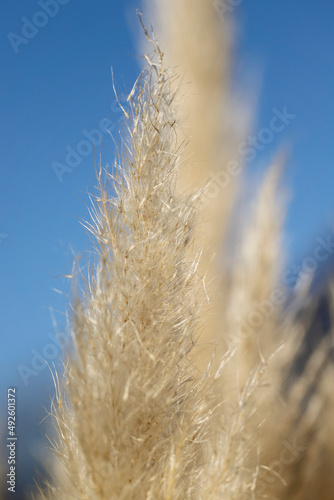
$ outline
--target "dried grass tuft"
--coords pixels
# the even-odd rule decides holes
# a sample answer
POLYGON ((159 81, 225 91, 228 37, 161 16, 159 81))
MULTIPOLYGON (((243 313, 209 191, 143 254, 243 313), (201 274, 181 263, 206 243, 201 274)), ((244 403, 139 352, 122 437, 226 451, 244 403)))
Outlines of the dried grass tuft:
MULTIPOLYGON (((228 227, 237 201, 236 178, 221 196, 210 197, 210 173, 219 171, 222 159, 220 141, 228 127, 228 78, 229 42, 226 36, 222 64, 211 65, 212 52, 218 57, 219 24, 209 3, 201 0, 189 7, 189 0, 157 4, 164 7, 168 27, 175 6, 174 43, 165 32, 168 66, 157 42, 144 31, 154 50, 129 96, 128 134, 123 140, 118 158, 111 172, 99 166, 97 194, 92 195, 91 221, 85 225, 95 238, 95 254, 88 277, 82 276, 84 287, 74 300, 71 327, 73 347, 66 357, 64 377, 56 382, 57 394, 52 410, 58 437, 53 449, 58 460, 54 481, 39 493, 44 500, 169 499, 196 500, 284 498, 294 499, 333 499, 334 485, 331 469, 334 453, 331 422, 333 366, 328 353, 332 352, 332 335, 328 335, 310 355, 298 377, 294 368, 313 318, 300 313, 296 306, 286 308, 287 292, 282 286, 281 235, 284 219, 279 185, 281 166, 274 164, 265 176, 251 210, 244 214, 246 222, 235 257, 227 270, 217 257, 228 242, 228 227), (196 35, 203 25, 211 26, 213 34, 198 56, 188 57, 192 25, 196 35), (191 106, 184 103, 185 81, 168 64, 184 66, 197 91, 191 95, 191 106), (249 328, 250 316, 260 308, 263 312, 260 323, 249 328), (186 12, 191 12, 188 27, 183 22, 186 12), (195 179, 190 175, 193 164, 196 172, 195 179), (222 82, 222 98, 217 92, 222 82), (219 112, 212 107, 219 101, 219 112)), ((296 296, 293 304, 305 303, 305 295, 296 296)), ((333 296, 330 288, 328 298, 332 315, 333 296)))

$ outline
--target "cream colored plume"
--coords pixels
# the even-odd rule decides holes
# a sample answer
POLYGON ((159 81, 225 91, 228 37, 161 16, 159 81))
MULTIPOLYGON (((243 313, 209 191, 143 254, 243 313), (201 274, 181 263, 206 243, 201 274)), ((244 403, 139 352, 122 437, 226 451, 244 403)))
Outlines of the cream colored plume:
POLYGON ((209 500, 307 499, 331 500, 334 496, 332 466, 334 455, 333 425, 332 364, 332 334, 315 350, 301 375, 287 380, 312 318, 287 305, 289 296, 281 282, 283 259, 281 236, 285 216, 279 188, 281 169, 279 162, 268 169, 250 206, 243 211, 243 229, 233 232, 239 239, 226 265, 223 250, 231 247, 229 226, 235 224, 234 211, 238 201, 237 188, 242 172, 231 168, 230 160, 237 160, 238 144, 246 127, 235 120, 241 114, 231 93, 231 28, 226 18, 220 19, 211 0, 153 0, 149 6, 156 36, 144 31, 151 48, 146 58, 147 64, 129 96, 128 130, 112 170, 99 166, 97 192, 92 197, 91 220, 85 226, 95 235, 95 254, 88 277, 83 275, 84 288, 74 299, 71 324, 72 350, 66 353, 64 377, 58 382, 52 413, 59 436, 53 448, 60 465, 50 486, 40 494, 46 500, 209 500))
POLYGON ((208 346, 208 361, 213 351, 213 345, 221 343, 222 331, 221 308, 217 302, 225 292, 220 281, 222 272, 221 257, 225 236, 229 226, 232 222, 232 215, 236 200, 237 189, 243 164, 238 152, 238 145, 242 139, 248 125, 248 111, 237 103, 236 96, 232 91, 231 72, 231 37, 232 27, 229 21, 219 16, 212 2, 207 0, 149 0, 146 4, 153 20, 154 29, 163 48, 166 64, 177 68, 182 78, 179 92, 181 99, 179 110, 181 125, 179 132, 179 141, 187 140, 186 155, 179 176, 178 186, 181 192, 208 186, 203 203, 197 215, 196 223, 197 231, 196 248, 203 244, 203 254, 199 269, 200 274, 205 280, 210 302, 210 317, 204 317, 199 327, 202 343, 208 346))

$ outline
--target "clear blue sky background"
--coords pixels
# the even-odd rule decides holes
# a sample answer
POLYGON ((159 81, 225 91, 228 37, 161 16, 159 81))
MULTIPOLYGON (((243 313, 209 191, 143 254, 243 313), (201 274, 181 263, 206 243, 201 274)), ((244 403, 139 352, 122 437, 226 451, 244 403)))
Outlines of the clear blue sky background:
MULTIPOLYGON (((87 187, 95 184, 93 152, 83 158, 73 172, 63 174, 63 182, 59 182, 52 166, 53 162, 65 163, 66 146, 77 149, 84 136, 83 130, 97 129, 103 117, 115 124, 122 117, 115 105, 110 69, 113 65, 116 86, 120 94, 129 91, 138 73, 141 62, 135 41, 137 28, 136 9, 141 4, 131 0, 116 1, 104 0, 68 0, 27 43, 18 43, 15 51, 8 38, 10 31, 22 37, 23 17, 31 21, 40 7, 35 0, 3 0, 0 5, 1 61, 0 220, 1 395, 1 409, 5 409, 7 385, 18 385, 21 405, 39 398, 48 406, 46 394, 51 384, 46 368, 37 377, 30 376, 26 387, 16 369, 21 364, 31 368, 32 350, 40 352, 50 341, 48 334, 54 331, 48 307, 64 312, 68 300, 53 289, 69 293, 68 279, 51 277, 70 273, 74 254, 82 253, 90 247, 89 239, 78 223, 78 217, 86 217, 87 187)), ((281 110, 284 106, 297 117, 256 159, 260 164, 282 144, 291 143, 292 150, 287 177, 294 195, 287 218, 286 230, 291 262, 297 262, 333 219, 334 101, 333 97, 334 71, 334 4, 328 1, 308 0, 293 3, 289 0, 258 2, 244 0, 234 10, 238 28, 236 74, 251 85, 254 79, 252 67, 261 72, 261 89, 255 131, 268 126, 274 106, 281 110)), ((111 152, 103 146, 102 153, 105 160, 112 161, 111 152)), ((112 141, 104 130, 104 141, 112 150, 112 141)), ((65 323, 62 314, 56 316, 61 331, 65 323)), ((46 20, 38 16, 37 21, 42 24, 46 20)))

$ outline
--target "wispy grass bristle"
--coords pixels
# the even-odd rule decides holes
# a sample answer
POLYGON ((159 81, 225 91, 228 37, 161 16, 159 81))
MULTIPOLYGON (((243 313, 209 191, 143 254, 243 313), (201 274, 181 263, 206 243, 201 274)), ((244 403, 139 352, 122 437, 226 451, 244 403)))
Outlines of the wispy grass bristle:
MULTIPOLYGON (((166 46, 166 56, 142 22, 145 36, 153 49, 128 98, 130 110, 125 112, 126 130, 113 168, 97 167, 97 191, 91 195, 90 221, 83 223, 94 239, 95 250, 88 275, 82 273, 82 288, 74 293, 71 321, 72 348, 65 353, 63 378, 56 382, 56 397, 51 410, 56 428, 54 480, 39 493, 44 500, 242 500, 257 499, 330 500, 334 497, 332 420, 333 330, 306 356, 305 339, 318 311, 316 300, 304 289, 294 291, 294 296, 282 285, 284 205, 280 186, 282 167, 278 161, 268 169, 253 201, 253 209, 242 212, 245 222, 234 247, 230 242, 239 199, 237 187, 243 175, 233 177, 218 195, 210 196, 210 182, 218 175, 240 137, 229 112, 229 31, 222 34, 211 3, 204 0, 168 0, 155 3, 166 16, 162 38, 166 46), (195 50, 202 40, 192 36, 192 28, 196 34, 211 30, 209 42, 195 50), (308 314, 299 305, 311 302, 308 314), (188 59, 189 39, 195 44, 188 59), (223 259, 230 249, 228 264, 223 259), (303 370, 298 370, 302 358, 303 370), (178 72, 169 68, 179 66, 178 72)), ((333 285, 326 290, 331 320, 333 315, 333 285)))

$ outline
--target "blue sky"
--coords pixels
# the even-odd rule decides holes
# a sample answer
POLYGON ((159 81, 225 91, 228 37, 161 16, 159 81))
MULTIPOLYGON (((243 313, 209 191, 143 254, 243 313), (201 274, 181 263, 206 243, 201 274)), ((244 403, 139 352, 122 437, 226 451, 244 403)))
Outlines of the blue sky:
MULTIPOLYGON (((61 311, 56 316, 60 331, 65 327, 64 313, 70 288, 68 280, 53 277, 71 272, 73 253, 84 255, 91 244, 77 218, 86 218, 87 187, 94 185, 94 154, 82 142, 92 129, 99 130, 107 147, 102 147, 103 161, 112 161, 112 142, 102 124, 116 131, 121 115, 115 103, 110 69, 113 65, 116 86, 120 95, 129 91, 138 73, 141 60, 135 41, 137 28, 136 9, 140 4, 131 0, 119 2, 107 0, 59 0, 57 12, 40 16, 41 7, 36 0, 3 0, 0 5, 1 61, 0 222, 0 301, 2 330, 1 341, 1 409, 5 403, 4 396, 8 385, 17 385, 24 401, 28 401, 35 394, 52 386, 46 369, 28 377, 27 387, 17 371, 20 364, 32 369, 32 358, 53 341, 48 335, 54 331, 49 308, 61 311), (55 175, 55 163, 70 166, 71 172, 55 175), (37 29, 30 25, 32 21, 40 25, 37 29), (66 165, 66 156, 70 151, 72 155, 66 165), (81 152, 73 157, 73 150, 81 152)), ((334 4, 324 1, 308 0, 293 2, 287 0, 259 2, 243 0, 233 10, 237 25, 235 74, 246 88, 254 86, 254 75, 258 73, 259 91, 258 114, 254 124, 254 133, 269 125, 274 109, 286 109, 297 117, 257 156, 256 163, 263 164, 282 145, 288 144, 291 151, 286 177, 293 195, 286 222, 286 239, 291 262, 296 262, 331 223, 333 215, 334 102, 333 98, 334 60, 332 52, 334 44, 334 4)), ((58 360, 50 347, 49 362, 58 360)), ((249 169, 257 167, 251 163, 249 169)))
MULTIPOLYGON (((252 63, 260 68, 262 77, 258 110, 258 127, 266 123, 274 106, 280 108, 285 105, 296 117, 281 139, 290 146, 291 156, 288 163, 287 176, 293 197, 290 204, 286 225, 287 239, 291 256, 296 260, 313 245, 314 239, 331 225, 333 218, 333 198, 332 194, 334 145, 333 137, 334 117, 333 80, 334 76, 334 60, 331 55, 334 39, 334 5, 329 2, 308 0, 301 3, 284 1, 280 2, 269 1, 264 3, 245 1, 241 4, 239 13, 242 56, 239 60, 239 67, 246 60, 249 67, 252 63)), ((281 145, 278 139, 276 146, 281 145)))

